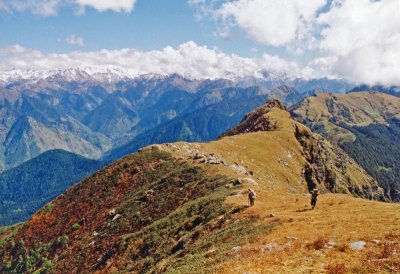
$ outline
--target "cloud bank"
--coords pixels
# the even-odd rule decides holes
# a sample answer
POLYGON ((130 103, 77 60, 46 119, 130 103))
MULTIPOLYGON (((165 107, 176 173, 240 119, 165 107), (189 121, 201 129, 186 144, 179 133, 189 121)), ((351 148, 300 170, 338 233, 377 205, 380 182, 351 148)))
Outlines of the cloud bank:
POLYGON ((247 58, 232 54, 226 54, 215 48, 210 48, 206 46, 200 46, 190 40, 176 48, 168 46, 161 50, 147 51, 141 51, 134 49, 106 50, 88 52, 82 51, 77 51, 62 54, 54 53, 49 54, 33 49, 25 48, 19 45, 15 45, 7 48, 0 48, 0 71, 6 71, 12 69, 30 70, 28 69, 40 70, 65 69, 72 67, 87 67, 110 68, 117 68, 125 71, 131 75, 136 75, 152 73, 161 74, 167 74, 178 73, 190 77, 199 79, 208 78, 212 79, 219 78, 223 78, 234 79, 240 77, 262 77, 262 72, 267 71, 273 73, 286 73, 290 75, 301 75, 302 71, 295 62, 289 62, 275 56, 264 54, 258 58, 247 58))
MULTIPOLYGON (((353 81, 371 84, 400 84, 400 0, 394 0, 260 0, 233 0, 225 1, 221 4, 213 0, 189 0, 189 3, 197 8, 200 14, 208 14, 202 19, 212 17, 217 22, 219 30, 223 30, 222 35, 236 29, 242 31, 251 39, 262 45, 284 49, 288 55, 303 55, 306 60, 303 66, 312 67, 315 73, 346 78, 353 81)), ((225 35, 224 39, 230 38, 225 35)))
MULTIPOLYGON (((270 48, 278 48, 282 57, 264 54, 256 58, 245 58, 234 54, 228 55, 217 49, 198 45, 190 41, 176 48, 167 47, 159 51, 142 52, 134 49, 108 50, 93 52, 78 51, 65 54, 46 54, 36 50, 16 46, 0 49, 1 68, 37 68, 68 67, 81 65, 100 66, 114 66, 124 68, 136 73, 178 73, 190 75, 194 77, 222 77, 258 75, 263 70, 288 73, 299 76, 324 76, 342 78, 361 83, 374 84, 400 85, 400 0, 187 0, 189 4, 196 7, 200 20, 212 20, 216 25, 215 33, 223 39, 236 39, 238 31, 259 45, 267 46, 266 51, 270 48)), ((84 13, 87 7, 101 12, 108 11, 129 13, 133 11, 137 0, 0 0, 0 10, 8 12, 29 11, 35 14, 46 16, 56 15, 62 7, 73 7, 77 13, 84 13)), ((84 45, 83 38, 70 36, 65 42, 75 46, 84 45)))

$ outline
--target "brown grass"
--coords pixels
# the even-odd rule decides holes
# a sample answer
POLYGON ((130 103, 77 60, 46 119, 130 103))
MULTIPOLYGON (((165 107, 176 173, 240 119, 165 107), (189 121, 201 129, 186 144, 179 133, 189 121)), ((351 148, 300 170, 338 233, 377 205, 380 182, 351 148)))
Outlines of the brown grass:
POLYGON ((329 274, 345 274, 347 271, 347 269, 345 265, 343 264, 329 264, 326 268, 326 273, 329 274))
MULTIPOLYGON (((252 246, 254 250, 267 243, 279 243, 280 249, 262 253, 258 252, 252 252, 243 257, 239 256, 222 263, 219 269, 221 273, 242 273, 247 272, 270 273, 325 273, 327 264, 329 265, 329 271, 340 273, 340 265, 346 266, 347 273, 395 273, 400 270, 397 266, 400 261, 400 256, 396 255, 400 248, 397 243, 399 238, 400 228, 396 221, 400 216, 395 204, 376 202, 353 198, 345 195, 325 194, 320 197, 318 207, 313 210, 301 209, 303 205, 307 204, 309 197, 305 195, 294 195, 287 194, 275 195, 263 193, 263 199, 258 199, 255 206, 244 211, 239 215, 258 215, 265 223, 273 220, 268 217, 271 212, 283 223, 267 235, 259 235, 259 239, 252 246), (368 242, 364 250, 356 251, 349 249, 349 244, 361 240, 368 242), (327 241, 332 241, 336 243, 333 248, 328 248, 327 241), (381 240, 381 244, 372 243, 373 239, 381 240), (298 240, 291 240, 292 236, 298 240)), ((229 202, 236 203, 245 203, 245 197, 236 197, 229 202)))
POLYGON ((392 243, 385 243, 382 250, 380 255, 379 258, 382 259, 389 258, 395 254, 396 252, 397 247, 396 244, 392 243))
POLYGON ((313 242, 308 244, 307 247, 311 249, 318 250, 320 250, 324 248, 328 241, 324 238, 322 237, 317 238, 314 242, 313 240, 313 242))
POLYGON ((336 249, 340 252, 343 252, 344 253, 349 251, 350 249, 348 245, 349 244, 344 243, 340 243, 342 244, 337 245, 336 249))

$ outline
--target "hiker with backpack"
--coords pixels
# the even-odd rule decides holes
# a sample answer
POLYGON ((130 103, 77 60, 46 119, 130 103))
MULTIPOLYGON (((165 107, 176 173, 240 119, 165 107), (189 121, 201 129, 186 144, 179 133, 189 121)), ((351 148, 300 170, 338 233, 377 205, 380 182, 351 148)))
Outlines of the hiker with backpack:
POLYGON ((311 192, 311 205, 312 209, 314 209, 316 205, 319 193, 319 190, 317 189, 313 189, 311 192))
POLYGON ((248 198, 250 206, 254 206, 255 198, 256 200, 256 195, 255 191, 249 188, 248 191, 248 198))

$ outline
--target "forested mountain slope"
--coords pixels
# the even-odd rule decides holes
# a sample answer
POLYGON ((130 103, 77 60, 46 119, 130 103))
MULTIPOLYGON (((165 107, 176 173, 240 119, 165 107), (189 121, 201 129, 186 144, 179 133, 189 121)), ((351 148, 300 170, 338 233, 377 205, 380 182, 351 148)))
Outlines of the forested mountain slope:
POLYGON ((100 162, 93 160, 87 159, 79 155, 60 150, 51 150, 40 155, 15 168, 6 171, 0 174, 0 225, 8 225, 23 221, 30 217, 45 204, 74 184, 98 169, 103 166, 100 162))
POLYGON ((347 152, 375 178, 385 188, 386 196, 395 201, 400 201, 400 155, 398 152, 400 148, 400 98, 386 94, 373 92, 354 92, 342 95, 332 94, 321 94, 317 96, 307 98, 291 109, 296 119, 333 141, 339 144, 347 152))

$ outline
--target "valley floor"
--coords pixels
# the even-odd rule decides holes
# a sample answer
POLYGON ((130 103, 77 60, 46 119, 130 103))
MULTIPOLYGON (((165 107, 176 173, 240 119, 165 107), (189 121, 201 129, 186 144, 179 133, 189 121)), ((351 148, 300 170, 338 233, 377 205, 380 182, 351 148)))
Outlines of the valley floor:
MULTIPOLYGON (((399 205, 365 200, 338 194, 330 194, 320 195, 317 206, 314 210, 310 210, 309 201, 309 195, 281 194, 260 193, 255 206, 239 214, 259 216, 262 222, 280 222, 268 235, 259 235, 255 244, 249 244, 234 248, 229 259, 219 266, 218 273, 399 273, 400 269, 400 213, 398 209, 399 205), (360 241, 365 241, 365 247, 361 250, 355 250, 351 248, 351 244, 360 241)), ((242 204, 246 202, 245 195, 238 197, 232 197, 229 202, 236 204, 242 204)))

